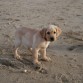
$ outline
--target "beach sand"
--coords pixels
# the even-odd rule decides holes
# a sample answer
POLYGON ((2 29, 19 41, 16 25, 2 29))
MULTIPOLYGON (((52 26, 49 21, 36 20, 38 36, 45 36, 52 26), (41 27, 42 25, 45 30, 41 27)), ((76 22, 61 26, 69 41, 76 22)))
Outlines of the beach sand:
POLYGON ((83 0, 0 0, 0 83, 83 83, 83 0), (48 27, 49 24, 53 24, 57 25, 62 29, 62 33, 58 39, 56 41, 51 44, 47 50, 47 56, 48 56, 53 60, 49 62, 42 61, 40 56, 39 58, 42 64, 40 65, 43 66, 39 69, 35 68, 31 62, 31 55, 26 49, 22 48, 20 50, 21 56, 25 58, 22 60, 18 60, 14 59, 14 51, 13 47, 14 45, 13 40, 14 42, 14 36, 16 28, 22 26, 34 28, 39 28, 48 27))

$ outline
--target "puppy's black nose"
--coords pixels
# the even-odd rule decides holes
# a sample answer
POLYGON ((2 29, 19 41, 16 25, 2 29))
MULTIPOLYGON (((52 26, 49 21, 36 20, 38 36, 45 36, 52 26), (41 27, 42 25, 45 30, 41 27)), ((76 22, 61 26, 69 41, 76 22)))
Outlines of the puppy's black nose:
POLYGON ((54 38, 52 37, 51 36, 50 41, 54 41, 54 38))

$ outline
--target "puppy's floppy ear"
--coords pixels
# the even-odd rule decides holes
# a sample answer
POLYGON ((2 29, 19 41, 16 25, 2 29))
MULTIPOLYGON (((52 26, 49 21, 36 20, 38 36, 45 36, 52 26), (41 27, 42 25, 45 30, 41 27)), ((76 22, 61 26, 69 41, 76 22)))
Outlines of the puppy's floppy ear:
POLYGON ((40 32, 41 37, 44 38, 46 37, 46 33, 47 29, 45 28, 43 28, 40 32))
POLYGON ((57 36, 57 37, 61 34, 62 30, 58 27, 56 28, 57 36))

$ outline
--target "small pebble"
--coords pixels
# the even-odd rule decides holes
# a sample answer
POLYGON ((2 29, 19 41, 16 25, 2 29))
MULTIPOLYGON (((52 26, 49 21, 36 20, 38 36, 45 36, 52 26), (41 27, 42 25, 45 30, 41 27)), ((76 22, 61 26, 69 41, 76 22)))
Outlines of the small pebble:
POLYGON ((26 69, 22 72, 26 73, 28 71, 26 69))

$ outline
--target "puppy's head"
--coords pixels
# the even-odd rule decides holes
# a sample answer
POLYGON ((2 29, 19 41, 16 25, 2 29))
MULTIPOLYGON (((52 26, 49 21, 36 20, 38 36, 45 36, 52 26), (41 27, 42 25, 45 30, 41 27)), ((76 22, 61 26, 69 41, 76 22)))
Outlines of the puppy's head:
POLYGON ((47 41, 51 41, 51 42, 56 40, 57 38, 61 33, 61 29, 58 27, 54 25, 51 25, 47 28, 43 28, 40 32, 40 33, 42 37, 43 38, 47 41))

